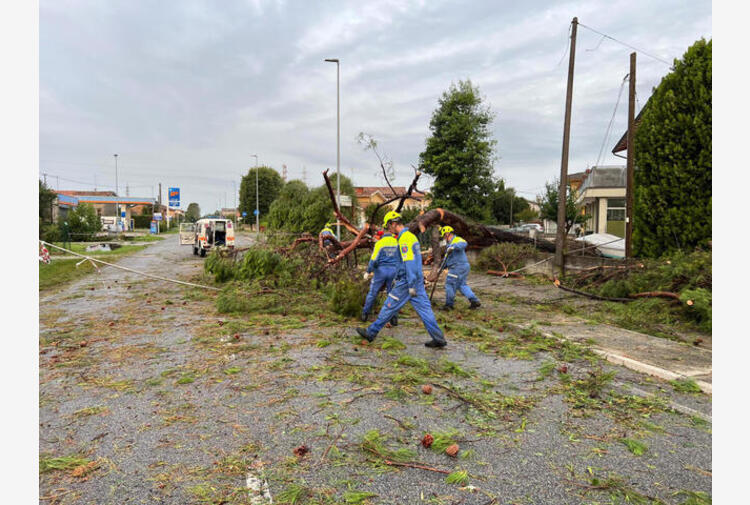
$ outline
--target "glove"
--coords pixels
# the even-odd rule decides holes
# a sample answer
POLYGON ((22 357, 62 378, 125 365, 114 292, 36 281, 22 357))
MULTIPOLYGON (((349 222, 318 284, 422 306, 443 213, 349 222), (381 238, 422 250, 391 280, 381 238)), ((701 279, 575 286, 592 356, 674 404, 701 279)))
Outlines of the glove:
POLYGON ((369 276, 369 273, 367 272, 366 271, 363 275, 363 279, 366 280, 368 280, 369 276))
POLYGON ((409 288, 408 292, 411 297, 412 297, 416 296, 416 289, 414 288, 409 288))

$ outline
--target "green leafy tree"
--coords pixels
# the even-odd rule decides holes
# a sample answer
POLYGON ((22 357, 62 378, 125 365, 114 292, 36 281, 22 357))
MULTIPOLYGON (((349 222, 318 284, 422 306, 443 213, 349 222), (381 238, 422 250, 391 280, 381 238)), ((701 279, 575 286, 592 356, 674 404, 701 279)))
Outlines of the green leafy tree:
MULTIPOLYGON (((316 234, 322 229, 326 222, 335 220, 332 204, 327 187, 325 185, 309 190, 301 181, 289 181, 280 192, 278 198, 271 206, 269 213, 269 228, 298 233, 305 232, 316 234)), ((350 196, 354 205, 356 205, 355 191, 350 179, 342 175, 340 186, 341 194, 350 196)), ((354 221, 355 207, 343 207, 342 212, 350 221, 354 221)), ((336 186, 336 174, 330 177, 334 189, 336 186)))
POLYGON ((707 246, 712 237, 712 42, 701 39, 693 44, 680 60, 675 61, 674 70, 662 79, 645 108, 635 138, 634 209, 633 251, 636 256, 657 257, 669 251, 707 246))
POLYGON ((185 213, 185 217, 188 222, 196 222, 200 217, 200 209, 199 204, 193 202, 189 204, 185 213))
POLYGON ((252 219, 254 222, 254 211, 256 207, 256 172, 257 170, 258 188, 258 201, 260 216, 264 218, 267 215, 272 202, 278 197, 279 193, 284 185, 284 181, 278 173, 273 168, 265 166, 249 169, 247 175, 243 176, 240 185, 240 201, 239 208, 240 214, 247 211, 247 219, 252 219))
POLYGON ((101 221, 92 205, 87 203, 79 203, 79 205, 69 211, 65 220, 68 224, 72 240, 87 240, 93 237, 94 234, 102 230, 102 225, 101 221))
POLYGON ((529 209, 529 204, 524 198, 517 196, 513 188, 506 188, 504 180, 497 181, 495 191, 490 198, 492 205, 492 216, 495 222, 499 224, 511 224, 511 207, 513 222, 517 222, 523 220, 518 217, 524 211, 529 209))
POLYGON ((430 122, 431 136, 426 139, 426 148, 420 155, 420 165, 426 173, 434 177, 432 192, 432 207, 442 207, 480 221, 489 221, 492 217, 492 209, 486 203, 494 191, 493 169, 494 149, 497 141, 491 139, 490 125, 495 116, 488 107, 483 106, 478 89, 468 80, 451 85, 439 100, 430 122))
POLYGON ((268 217, 268 221, 270 229, 275 229, 298 233, 305 231, 304 220, 304 208, 303 204, 307 199, 310 192, 306 184, 299 180, 291 180, 284 185, 280 192, 278 197, 270 206, 268 217))
POLYGON ((527 223, 539 219, 539 212, 531 208, 531 206, 524 200, 527 204, 526 208, 520 212, 516 214, 514 208, 514 221, 519 222, 527 223))
MULTIPOLYGON (((538 202, 540 206, 540 214, 542 218, 550 221, 557 222, 558 204, 559 199, 558 197, 559 181, 556 180, 552 183, 545 183, 545 190, 544 194, 538 196, 538 202)), ((576 204, 575 199, 576 197, 569 184, 566 190, 566 206, 565 229, 566 235, 574 224, 582 224, 587 221, 588 216, 582 215, 580 209, 576 204)))
POLYGON ((58 195, 39 179, 39 213, 40 223, 50 223, 52 220, 52 205, 57 196, 58 195))

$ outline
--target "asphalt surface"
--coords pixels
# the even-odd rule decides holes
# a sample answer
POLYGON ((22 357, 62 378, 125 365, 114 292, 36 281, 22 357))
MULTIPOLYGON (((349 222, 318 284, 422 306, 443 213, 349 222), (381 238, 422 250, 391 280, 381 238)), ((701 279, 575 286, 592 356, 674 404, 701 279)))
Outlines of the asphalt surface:
MULTIPOLYGON (((573 380, 583 380, 600 370, 616 372, 596 410, 575 408, 556 370, 539 380, 544 363, 563 361, 544 350, 519 358, 485 349, 475 339, 462 337, 458 329, 476 326, 499 341, 505 337, 493 322, 487 325, 459 299, 455 313, 440 315, 450 346, 439 352, 421 346, 427 335, 412 311, 402 315, 400 327, 383 330, 374 344, 364 345, 352 337, 356 321, 331 325, 303 318, 278 318, 262 323, 251 315, 226 316, 215 312, 215 293, 152 280, 109 268, 60 289, 40 294, 40 458, 80 455, 93 462, 91 472, 53 471, 40 474, 40 495, 45 503, 73 504, 210 503, 267 503, 251 496, 246 488, 248 472, 267 482, 275 503, 282 503, 290 489, 303 489, 299 503, 344 503, 356 490, 373 494, 361 503, 542 504, 625 503, 625 493, 635 493, 670 504, 684 503, 683 491, 711 493, 711 424, 666 408, 646 408, 639 400, 657 398, 662 406, 677 402, 710 415, 711 399, 707 395, 676 392, 669 384, 620 367, 574 357, 564 361, 573 380), (467 402, 436 386, 429 396, 419 390, 422 382, 395 375, 413 370, 398 361, 405 356, 436 366, 454 362, 466 373, 435 374, 429 380, 463 393, 496 395, 510 402, 493 417, 483 416, 467 402), (407 460, 429 469, 388 465, 385 459, 363 449, 363 439, 370 430, 379 430, 386 448, 415 450, 407 460), (423 434, 455 430, 460 450, 457 459, 419 446, 423 434), (467 484, 448 484, 443 472, 467 471, 467 484), (643 455, 632 454, 622 439, 641 441, 647 448, 643 455), (381 349, 387 337, 396 337, 405 349, 381 349), (310 451, 298 457, 292 451, 304 444, 310 451)), ((199 281, 204 262, 172 236, 118 262, 130 268, 182 280, 199 281)), ((492 295, 511 288, 486 276, 473 276, 471 283, 482 299, 484 314, 503 314, 509 320, 559 321, 559 317, 529 306, 512 306, 494 300, 492 295)), ((240 235, 239 247, 249 243, 240 235)))

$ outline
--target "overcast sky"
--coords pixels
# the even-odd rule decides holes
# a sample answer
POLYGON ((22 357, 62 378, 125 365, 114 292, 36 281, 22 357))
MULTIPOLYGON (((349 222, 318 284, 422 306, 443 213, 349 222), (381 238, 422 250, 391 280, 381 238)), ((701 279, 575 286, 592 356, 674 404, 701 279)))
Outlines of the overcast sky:
MULTIPOLYGON (((371 134, 394 163, 397 185, 408 185, 429 132, 429 120, 442 93, 458 80, 471 79, 496 115, 492 130, 498 144, 495 173, 530 200, 559 173, 571 18, 638 49, 637 96, 641 107, 670 67, 664 63, 680 57, 696 39, 712 37, 711 1, 576 1, 572 2, 448 1, 315 2, 311 1, 81 1, 41 0, 39 7, 40 59, 40 170, 53 188, 74 189, 114 189, 115 181, 114 153, 118 154, 120 195, 129 183, 131 196, 154 196, 158 184, 182 188, 182 209, 195 200, 205 213, 234 202, 234 185, 256 160, 281 172, 285 163, 289 179, 303 179, 311 186, 323 184, 322 169, 336 169, 336 64, 323 62, 324 58, 341 59, 341 170, 358 185, 382 185, 376 158, 355 141, 359 131, 371 134)), ((572 118, 569 172, 581 171, 596 163, 633 50, 579 25, 572 118)), ((600 164, 625 164, 609 153, 626 126, 627 84, 600 164)), ((419 187, 428 190, 428 178, 419 187)))

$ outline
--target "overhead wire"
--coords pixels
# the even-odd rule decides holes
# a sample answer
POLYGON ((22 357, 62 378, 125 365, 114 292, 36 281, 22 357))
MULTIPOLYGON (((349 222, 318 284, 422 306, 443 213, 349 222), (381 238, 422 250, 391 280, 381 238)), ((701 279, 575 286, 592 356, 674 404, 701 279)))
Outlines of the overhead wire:
POLYGON ((644 55, 661 62, 671 67, 674 64, 665 60, 633 46, 592 28, 582 23, 578 22, 578 25, 583 27, 591 31, 620 44, 630 48, 644 55))
POLYGON ((626 74, 622 81, 618 94, 617 100, 613 111, 612 116, 607 127, 605 135, 602 143, 600 149, 595 166, 599 166, 600 161, 606 144, 607 144, 611 130, 621 98, 625 83, 626 83, 629 77, 629 74, 626 74))

